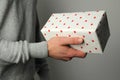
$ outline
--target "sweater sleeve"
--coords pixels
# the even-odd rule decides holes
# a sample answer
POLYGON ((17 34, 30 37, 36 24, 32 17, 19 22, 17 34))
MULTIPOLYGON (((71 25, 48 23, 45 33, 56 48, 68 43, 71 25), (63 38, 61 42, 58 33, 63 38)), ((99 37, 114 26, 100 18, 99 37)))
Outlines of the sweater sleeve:
MULTIPOLYGON (((47 57, 47 42, 43 41, 44 42, 34 43, 29 43, 29 42, 25 40, 25 41, 20 40, 19 42, 17 38, 18 37, 20 32, 19 29, 20 31, 20 25, 21 27, 24 18, 23 18, 25 15, 24 8, 25 4, 23 5, 24 0, 23 1, 19 0, 0 0, 0 65, 4 65, 3 64, 7 65, 7 64, 23 62, 24 63, 30 59, 31 57, 34 58, 43 58, 47 57), (7 39, 8 36, 11 39, 7 39), (3 36, 4 34, 4 38, 3 36), (10 29, 12 30, 9 30, 10 29), (12 39, 13 38, 15 39, 12 39)), ((28 3, 30 2, 26 3, 28 6, 32 4, 28 3)), ((30 9, 33 7, 28 8, 30 9)))
POLYGON ((44 42, 34 43, 29 43, 26 41, 22 41, 14 42, 1 39, 0 42, 0 61, 5 62, 9 64, 10 63, 17 63, 21 62, 25 63, 28 59, 29 60, 30 57, 35 58, 43 58, 47 57, 47 53, 48 55, 47 50, 47 42, 43 41, 44 42))

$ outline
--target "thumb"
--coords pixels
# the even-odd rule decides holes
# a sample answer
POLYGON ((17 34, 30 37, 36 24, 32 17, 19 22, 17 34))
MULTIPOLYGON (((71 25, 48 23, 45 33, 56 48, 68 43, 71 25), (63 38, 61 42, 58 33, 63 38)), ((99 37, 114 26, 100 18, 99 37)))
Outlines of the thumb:
POLYGON ((82 37, 72 37, 70 38, 66 37, 62 37, 61 40, 61 44, 64 45, 75 45, 83 43, 83 41, 84 41, 82 37))

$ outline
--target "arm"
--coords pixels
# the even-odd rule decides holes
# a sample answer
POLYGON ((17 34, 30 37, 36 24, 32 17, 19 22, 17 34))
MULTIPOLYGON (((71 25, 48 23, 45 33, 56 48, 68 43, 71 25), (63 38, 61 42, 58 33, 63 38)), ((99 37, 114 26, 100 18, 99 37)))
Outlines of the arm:
POLYGON ((37 58, 43 58, 47 57, 47 44, 46 42, 34 43, 29 43, 26 41, 22 41, 14 42, 1 39, 0 40, 0 59, 1 63, 0 64, 7 64, 5 65, 12 63, 16 63, 23 62, 23 63, 27 61, 27 59, 28 61, 30 57, 37 58))
POLYGON ((23 10, 21 10, 25 7, 21 5, 23 4, 17 4, 18 2, 18 0, 0 0, 0 65, 7 65, 13 63, 25 62, 31 58, 31 57, 36 58, 42 58, 47 57, 47 44, 46 42, 34 43, 29 43, 25 40, 26 41, 18 41, 18 39, 23 19, 22 16, 23 18, 23 10))

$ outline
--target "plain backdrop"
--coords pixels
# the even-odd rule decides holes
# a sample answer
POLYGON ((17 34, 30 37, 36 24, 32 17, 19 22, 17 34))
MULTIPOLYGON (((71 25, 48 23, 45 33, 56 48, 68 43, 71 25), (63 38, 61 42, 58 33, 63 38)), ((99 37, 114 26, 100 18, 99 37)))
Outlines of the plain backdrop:
POLYGON ((101 56, 101 54, 88 54, 86 58, 85 59, 75 58, 68 62, 61 61, 50 58, 47 59, 48 61, 49 66, 50 70, 51 80, 120 80, 120 51, 119 53, 120 47, 120 9, 119 10, 120 4, 120 0, 38 0, 38 6, 37 6, 39 18, 40 23, 40 27, 42 28, 52 13, 65 12, 76 12, 87 11, 102 10, 106 10, 109 24, 110 31, 111 35, 108 41, 104 52, 101 56))

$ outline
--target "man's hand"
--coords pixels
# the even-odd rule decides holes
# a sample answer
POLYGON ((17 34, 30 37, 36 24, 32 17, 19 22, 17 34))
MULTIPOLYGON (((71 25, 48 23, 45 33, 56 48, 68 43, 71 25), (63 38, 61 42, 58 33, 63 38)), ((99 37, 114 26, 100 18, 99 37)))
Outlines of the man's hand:
POLYGON ((54 37, 48 41, 48 49, 49 53, 48 53, 50 57, 53 57, 51 58, 62 60, 67 61, 73 58, 74 57, 84 58, 86 55, 86 53, 82 52, 82 51, 71 48, 69 45, 76 45, 84 43, 83 42, 83 38, 81 37, 82 38, 78 37, 69 38, 67 37, 54 37))

